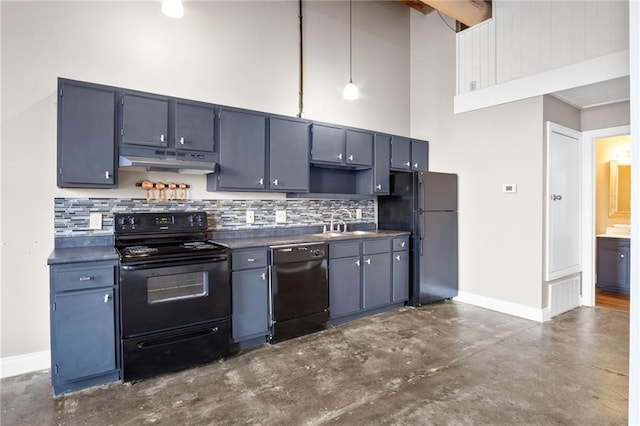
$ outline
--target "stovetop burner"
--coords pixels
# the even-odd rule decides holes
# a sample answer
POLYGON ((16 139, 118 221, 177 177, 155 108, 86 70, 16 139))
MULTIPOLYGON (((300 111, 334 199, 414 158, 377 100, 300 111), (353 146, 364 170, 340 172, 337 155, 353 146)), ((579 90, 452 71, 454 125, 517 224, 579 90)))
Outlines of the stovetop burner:
POLYGON ((122 250, 125 255, 129 255, 133 256, 138 255, 138 256, 143 255, 147 255, 152 254, 158 252, 158 248, 154 247, 142 246, 129 246, 131 247, 126 247, 122 250))
POLYGON ((220 255, 226 255, 226 248, 207 240, 206 232, 207 228, 207 217, 205 212, 168 212, 166 213, 141 213, 115 214, 115 245, 120 254, 121 262, 129 264, 143 262, 155 262, 186 259, 190 260, 220 255))

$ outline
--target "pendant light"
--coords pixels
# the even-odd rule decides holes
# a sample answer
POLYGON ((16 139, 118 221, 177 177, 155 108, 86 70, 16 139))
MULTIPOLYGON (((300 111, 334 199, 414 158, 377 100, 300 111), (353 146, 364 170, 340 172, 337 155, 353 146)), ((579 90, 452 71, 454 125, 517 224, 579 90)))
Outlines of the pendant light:
POLYGON ((183 5, 182 0, 162 0, 162 12, 167 16, 173 18, 181 18, 184 14, 184 9, 183 5))
POLYGON ((353 83, 352 74, 352 0, 349 0, 349 9, 350 7, 349 16, 350 43, 349 50, 350 59, 349 66, 349 77, 350 75, 349 83, 345 87, 343 94, 344 100, 356 100, 359 96, 359 92, 357 86, 353 83))

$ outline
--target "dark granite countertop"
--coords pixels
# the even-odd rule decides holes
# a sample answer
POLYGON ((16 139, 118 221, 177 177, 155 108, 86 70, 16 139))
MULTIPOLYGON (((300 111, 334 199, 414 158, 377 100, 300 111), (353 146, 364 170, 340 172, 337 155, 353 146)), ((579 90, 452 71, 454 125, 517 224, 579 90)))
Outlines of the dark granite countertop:
POLYGON ((118 254, 113 246, 113 235, 102 235, 98 236, 55 238, 55 247, 47 261, 48 265, 108 260, 118 260, 118 254))
POLYGON ((47 265, 65 264, 70 263, 109 260, 118 260, 118 254, 113 246, 88 246, 86 247, 66 247, 54 249, 47 261, 47 265))
POLYGON ((225 246, 231 249, 241 249, 246 248, 272 246, 290 244, 297 244, 317 242, 331 242, 348 240, 369 238, 392 237, 407 235, 411 233, 404 231, 382 230, 372 230, 363 234, 350 232, 341 233, 341 235, 331 234, 335 236, 323 236, 319 234, 295 234, 287 235, 259 236, 255 237, 247 236, 235 238, 224 237, 220 238, 212 237, 211 241, 225 246))

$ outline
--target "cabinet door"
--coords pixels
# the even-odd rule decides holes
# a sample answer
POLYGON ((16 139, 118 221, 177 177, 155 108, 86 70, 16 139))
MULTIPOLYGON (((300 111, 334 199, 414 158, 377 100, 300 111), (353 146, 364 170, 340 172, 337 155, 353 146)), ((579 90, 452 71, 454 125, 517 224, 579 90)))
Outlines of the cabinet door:
POLYGON ((269 129, 269 171, 270 175, 269 186, 270 190, 296 192, 309 192, 309 130, 307 122, 271 117, 269 129))
POLYGON ((219 184, 220 189, 265 189, 266 116, 262 114, 245 111, 229 110, 223 109, 220 114, 220 146, 219 159, 220 163, 219 184))
POLYGON ((121 142, 125 144, 145 145, 149 146, 168 147, 168 122, 169 102, 168 98, 148 95, 125 93, 121 102, 122 114, 121 142))
POLYGON ((411 170, 411 140, 407 138, 397 136, 393 136, 391 142, 391 160, 390 164, 392 169, 403 170, 411 170))
POLYGON ((54 372, 59 382, 63 382, 107 372, 116 369, 115 317, 114 312, 114 288, 106 288, 80 292, 59 293, 55 295, 52 310, 52 333, 54 372))
POLYGON ((234 343, 260 336, 265 336, 269 334, 269 297, 268 272, 267 268, 256 269, 232 272, 232 335, 234 343))
POLYGON ((409 300, 409 251, 400 251, 398 252, 394 252, 392 256, 392 302, 401 302, 409 300))
POLYGON ((628 251, 619 249, 618 247, 605 247, 599 247, 597 262, 597 277, 598 285, 605 290, 620 291, 629 291, 629 266, 628 251))
POLYGON ((374 187, 373 189, 375 194, 389 194, 389 168, 390 148, 391 136, 386 135, 375 134, 374 151, 374 187))
POLYGON ((360 273, 361 269, 359 256, 344 258, 330 259, 329 264, 329 276, 330 314, 332 318, 354 313, 358 312, 361 307, 360 273))
POLYGON ((214 133, 215 111, 213 105, 209 105, 190 103, 183 101, 175 101, 175 125, 174 146, 179 149, 214 152, 214 133))
POLYGON ((344 162, 345 131, 343 128, 317 124, 313 124, 312 129, 312 136, 311 161, 334 163, 340 164, 344 162))
POLYGON ((58 164, 57 187, 114 187, 116 183, 114 173, 116 169, 115 126, 115 91, 113 90, 75 84, 68 82, 61 82, 59 88, 57 156, 58 164))
POLYGON ((411 167, 413 171, 428 171, 428 142, 420 140, 411 140, 411 167))
POLYGON ((346 134, 345 163, 347 164, 371 166, 373 163, 373 134, 369 132, 357 131, 347 129, 346 134))
POLYGON ((390 253, 383 253, 363 256, 362 277, 363 297, 363 301, 362 305, 363 309, 367 309, 379 307, 389 304, 391 299, 391 272, 390 253))

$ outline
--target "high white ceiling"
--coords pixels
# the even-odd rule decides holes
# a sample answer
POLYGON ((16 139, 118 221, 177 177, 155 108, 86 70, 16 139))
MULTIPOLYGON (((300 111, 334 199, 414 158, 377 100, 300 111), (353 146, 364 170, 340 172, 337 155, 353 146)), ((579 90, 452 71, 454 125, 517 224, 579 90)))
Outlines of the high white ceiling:
POLYGON ((630 99, 630 89, 629 76, 627 76, 601 82, 552 93, 553 96, 577 108, 582 109, 602 105, 625 101, 630 99))

